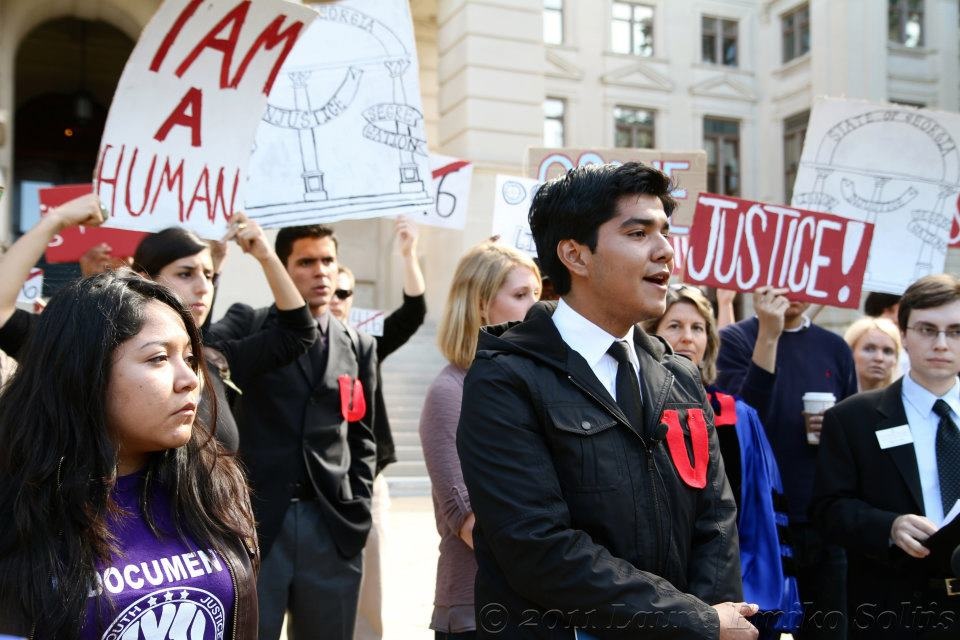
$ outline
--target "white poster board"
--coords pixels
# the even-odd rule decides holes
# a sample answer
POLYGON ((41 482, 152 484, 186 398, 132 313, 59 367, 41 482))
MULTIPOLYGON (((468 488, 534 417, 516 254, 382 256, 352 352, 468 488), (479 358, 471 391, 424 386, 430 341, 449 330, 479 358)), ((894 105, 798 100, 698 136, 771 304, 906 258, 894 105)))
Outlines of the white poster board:
POLYGON ((496 180, 492 235, 499 236, 499 242, 509 245, 533 257, 537 256, 536 246, 530 231, 528 217, 531 201, 541 182, 534 179, 498 174, 496 180))
POLYGON ((230 217, 243 203, 246 166, 256 127, 282 63, 315 14, 310 8, 280 0, 258 0, 252 3, 233 0, 165 0, 145 28, 124 69, 107 118, 94 177, 97 193, 110 212, 109 227, 153 232, 174 225, 186 226, 204 238, 219 238, 225 233, 230 217))
POLYGON ((417 208, 433 203, 415 42, 408 0, 343 0, 314 6, 319 16, 290 54, 269 97, 250 160, 245 204, 247 213, 267 228, 408 213, 416 219, 417 208))
POLYGON ((44 270, 35 268, 30 271, 26 281, 19 291, 16 303, 19 307, 33 312, 35 303, 40 302, 42 298, 44 270))
POLYGON ((358 330, 375 337, 379 337, 383 335, 384 327, 384 322, 386 315, 382 310, 367 309, 352 307, 348 319, 348 323, 358 330))
POLYGON ((875 224, 863 286, 864 290, 900 294, 918 277, 943 271, 960 191, 960 114, 934 111, 890 104, 875 104, 863 101, 826 98, 816 100, 810 119, 792 199, 793 207, 833 213, 847 218, 875 224))

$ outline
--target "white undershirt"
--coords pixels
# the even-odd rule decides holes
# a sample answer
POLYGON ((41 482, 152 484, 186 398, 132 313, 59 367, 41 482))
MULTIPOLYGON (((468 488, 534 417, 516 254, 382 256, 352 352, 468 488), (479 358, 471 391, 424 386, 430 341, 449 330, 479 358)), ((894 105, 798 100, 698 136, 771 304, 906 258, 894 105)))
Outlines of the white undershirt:
POLYGON ((616 340, 627 341, 629 358, 639 379, 639 362, 633 339, 634 329, 633 325, 624 336, 619 338, 610 334, 581 315, 561 299, 552 317, 554 323, 561 337, 568 346, 582 356, 598 379, 616 401, 616 378, 618 363, 607 351, 616 340))
POLYGON ((954 423, 960 425, 960 379, 942 396, 937 396, 917 383, 908 374, 903 377, 902 392, 902 400, 913 440, 913 444, 920 478, 925 516, 939 527, 944 518, 936 456, 936 435, 940 419, 933 411, 933 406, 937 399, 943 399, 950 406, 954 423))

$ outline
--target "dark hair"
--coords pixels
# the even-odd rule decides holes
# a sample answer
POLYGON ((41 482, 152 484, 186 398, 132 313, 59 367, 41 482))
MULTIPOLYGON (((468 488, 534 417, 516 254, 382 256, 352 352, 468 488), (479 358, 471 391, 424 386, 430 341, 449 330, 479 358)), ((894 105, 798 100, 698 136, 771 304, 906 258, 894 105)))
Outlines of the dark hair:
POLYGON ((275 240, 275 251, 281 262, 286 267, 287 261, 292 252, 295 241, 304 238, 331 238, 334 244, 335 250, 339 249, 337 239, 333 229, 324 225, 307 225, 303 226, 281 228, 275 240))
POLYGON ((865 299, 864 306, 864 313, 868 316, 875 318, 880 317, 888 309, 894 306, 900 302, 901 296, 887 293, 869 292, 865 299))
POLYGON ((133 266, 137 271, 147 274, 151 278, 155 279, 161 270, 172 262, 198 253, 205 249, 209 249, 209 245, 192 232, 180 227, 171 227, 161 231, 147 235, 139 244, 133 256, 133 266))
POLYGON ((960 299, 960 279, 951 274, 942 273, 923 277, 911 284, 903 294, 898 311, 898 326, 902 332, 906 332, 909 321, 910 313, 913 309, 925 309, 934 308, 950 304, 960 299))
POLYGON ((572 239, 589 247, 592 252, 596 250, 599 226, 616 216, 620 198, 633 195, 651 195, 659 198, 668 217, 678 205, 670 194, 675 188, 673 181, 664 173, 636 162, 628 162, 623 164, 588 165, 570 170, 564 175, 542 185, 533 198, 529 214, 529 224, 536 244, 538 256, 544 274, 551 279, 555 292, 561 296, 570 290, 571 282, 569 272, 557 256, 557 246, 563 240, 572 239))
MULTIPOLYGON (((108 272, 65 286, 53 296, 22 351, 19 368, 0 395, 0 511, 7 520, 0 530, 0 602, 18 604, 35 627, 34 638, 77 638, 78 622, 94 579, 96 562, 105 560, 115 552, 116 537, 108 528, 107 514, 118 510, 110 495, 116 480, 118 455, 105 418, 114 350, 142 330, 147 305, 155 302, 173 308, 187 329, 195 358, 194 369, 205 376, 200 337, 189 312, 168 289, 127 270, 108 272)), ((157 483, 168 491, 176 532, 221 551, 230 546, 240 552, 243 538, 256 535, 244 475, 204 428, 196 427, 187 445, 153 454, 148 461, 141 500, 149 525, 156 530, 148 497, 157 483)))

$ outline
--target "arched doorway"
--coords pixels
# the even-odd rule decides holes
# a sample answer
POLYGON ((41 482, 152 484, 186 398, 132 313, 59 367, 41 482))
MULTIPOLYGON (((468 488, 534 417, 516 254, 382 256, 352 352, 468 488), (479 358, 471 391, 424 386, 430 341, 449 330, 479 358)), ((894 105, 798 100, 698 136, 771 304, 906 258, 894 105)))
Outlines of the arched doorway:
MULTIPOLYGON (((44 23, 28 34, 18 46, 15 64, 15 94, 12 198, 14 231, 18 235, 32 227, 38 219, 37 189, 47 185, 91 181, 106 116, 122 70, 135 44, 126 34, 106 23, 70 18, 62 18, 44 23)), ((45 284, 55 286, 78 273, 74 265, 46 265, 45 284)), ((50 294, 50 287, 45 285, 45 294, 50 294)))

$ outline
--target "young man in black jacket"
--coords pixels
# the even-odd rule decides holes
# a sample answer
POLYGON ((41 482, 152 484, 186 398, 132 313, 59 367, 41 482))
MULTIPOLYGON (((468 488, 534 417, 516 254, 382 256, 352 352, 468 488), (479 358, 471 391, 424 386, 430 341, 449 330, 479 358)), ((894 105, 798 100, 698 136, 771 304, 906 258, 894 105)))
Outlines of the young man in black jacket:
POLYGON ((725 476, 709 407, 695 367, 661 340, 647 335, 635 324, 662 314, 673 260, 668 217, 676 205, 670 194, 673 185, 663 173, 636 163, 578 168, 540 188, 531 206, 530 224, 544 273, 552 279, 561 299, 551 317, 541 311, 516 325, 489 328, 481 333, 477 356, 466 378, 457 447, 477 522, 473 533, 478 566, 476 602, 478 638, 612 638, 737 639, 756 638, 756 630, 746 619, 757 607, 743 603, 734 499, 725 476))

